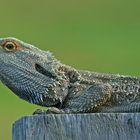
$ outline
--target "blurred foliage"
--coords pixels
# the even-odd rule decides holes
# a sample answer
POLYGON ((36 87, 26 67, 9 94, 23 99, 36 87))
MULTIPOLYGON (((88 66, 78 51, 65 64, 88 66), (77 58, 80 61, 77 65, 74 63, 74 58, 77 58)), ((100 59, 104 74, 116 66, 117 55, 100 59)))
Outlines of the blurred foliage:
MULTIPOLYGON (((55 0, 48 1, 48 0, 37 1, 29 0, 20 1, 22 0, 0 0, 0 37, 14 36, 22 40, 35 45, 42 49, 52 51, 56 57, 64 63, 79 69, 83 69, 111 73, 116 73, 134 75, 140 75, 139 53, 140 49, 140 1, 136 0, 132 1, 126 0, 106 0, 108 1, 100 0, 70 0, 72 1, 64 0, 59 1, 55 0)), ((0 118, 0 140, 11 140, 11 127, 13 122, 22 116, 31 114, 36 109, 41 107, 33 105, 21 100, 17 97, 8 89, 0 83, 0 105, 1 109, 0 118)))

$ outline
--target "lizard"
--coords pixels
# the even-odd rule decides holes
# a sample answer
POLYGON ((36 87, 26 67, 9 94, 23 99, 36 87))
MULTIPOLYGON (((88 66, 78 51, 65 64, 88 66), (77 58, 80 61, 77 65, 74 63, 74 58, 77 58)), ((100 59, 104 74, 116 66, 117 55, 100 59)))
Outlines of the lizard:
POLYGON ((6 38, 0 38, 0 78, 1 82, 5 85, 11 90, 19 97, 24 100, 30 103, 35 104, 42 106, 48 107, 48 110, 43 110, 39 109, 35 111, 35 114, 52 113, 86 113, 107 112, 105 113, 114 112, 140 112, 140 79, 139 77, 115 74, 109 74, 105 73, 93 72, 82 70, 78 70, 70 66, 66 65, 62 63, 53 56, 51 52, 42 50, 34 46, 12 37, 8 37, 6 38))

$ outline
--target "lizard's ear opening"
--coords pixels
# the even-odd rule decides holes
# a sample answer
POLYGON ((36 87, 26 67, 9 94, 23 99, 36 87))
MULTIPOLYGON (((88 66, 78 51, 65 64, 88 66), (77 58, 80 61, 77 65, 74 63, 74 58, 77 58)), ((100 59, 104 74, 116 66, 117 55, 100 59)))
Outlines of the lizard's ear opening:
POLYGON ((55 79, 56 77, 55 76, 51 74, 52 73, 48 71, 40 65, 36 63, 35 66, 36 71, 50 78, 51 78, 55 79))

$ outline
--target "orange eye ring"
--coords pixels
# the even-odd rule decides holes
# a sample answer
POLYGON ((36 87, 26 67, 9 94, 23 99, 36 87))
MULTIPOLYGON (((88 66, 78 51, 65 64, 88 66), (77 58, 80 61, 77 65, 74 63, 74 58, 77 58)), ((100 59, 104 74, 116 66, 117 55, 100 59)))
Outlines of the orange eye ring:
POLYGON ((11 42, 6 42, 4 45, 4 49, 7 51, 14 51, 17 47, 15 43, 11 42))

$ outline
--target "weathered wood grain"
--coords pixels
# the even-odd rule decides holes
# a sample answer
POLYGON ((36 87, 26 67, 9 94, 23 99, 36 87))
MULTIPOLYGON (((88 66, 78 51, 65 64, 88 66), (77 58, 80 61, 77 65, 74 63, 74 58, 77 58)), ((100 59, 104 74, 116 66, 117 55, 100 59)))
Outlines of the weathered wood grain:
POLYGON ((13 136, 13 140, 139 140, 140 138, 140 114, 138 113, 97 113, 93 114, 49 114, 45 116, 26 116, 20 119, 13 124, 13 128, 12 132, 13 136))

